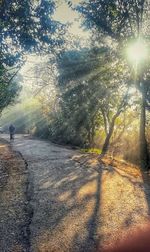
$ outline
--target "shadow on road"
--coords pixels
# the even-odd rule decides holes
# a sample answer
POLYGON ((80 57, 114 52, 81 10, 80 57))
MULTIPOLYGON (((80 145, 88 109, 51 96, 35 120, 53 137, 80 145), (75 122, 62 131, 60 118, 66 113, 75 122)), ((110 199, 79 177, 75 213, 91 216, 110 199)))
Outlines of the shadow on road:
POLYGON ((34 230, 36 239, 39 240, 40 236, 40 244, 38 241, 38 245, 42 251, 46 251, 46 249, 52 248, 57 251, 81 251, 93 251, 93 248, 96 248, 97 240, 99 240, 99 236, 97 232, 97 227, 100 222, 100 203, 102 170, 98 171, 76 163, 70 158, 64 160, 64 163, 59 159, 52 159, 51 164, 51 168, 41 174, 41 179, 39 180, 38 201, 38 209, 39 214, 34 216, 34 230), (56 161, 57 163, 57 170, 56 167, 56 161), (41 225, 38 225, 40 221, 41 225))
POLYGON ((76 234, 73 244, 73 251, 75 247, 75 251, 82 251, 80 252, 89 251, 98 251, 98 250, 100 246, 100 236, 98 232, 98 228, 100 227, 100 207, 101 189, 101 185, 102 169, 100 169, 97 176, 96 181, 96 191, 94 197, 95 203, 93 207, 93 211, 86 224, 87 234, 85 240, 80 239, 80 234, 76 234), (76 244, 78 244, 78 248, 77 250, 76 246, 76 244))
POLYGON ((140 178, 140 173, 134 172, 125 165, 119 164, 119 168, 115 163, 95 164, 96 157, 92 160, 90 156, 83 155, 83 159, 77 159, 75 155, 80 156, 77 152, 66 149, 60 146, 56 146, 43 141, 33 140, 23 140, 21 139, 14 142, 15 148, 19 149, 26 159, 27 157, 30 180, 34 185, 34 189, 30 202, 34 210, 32 220, 30 225, 31 235, 30 234, 32 251, 79 252, 93 252, 98 250, 104 243, 106 244, 114 238, 113 235, 120 236, 121 232, 125 232, 134 224, 142 223, 147 217, 147 210, 145 200, 146 198, 149 208, 149 186, 140 178), (90 163, 86 163, 90 160, 90 163))
POLYGON ((141 169, 141 172, 143 180, 143 184, 144 188, 145 198, 147 202, 148 208, 148 214, 150 217, 150 175, 149 173, 144 171, 141 169))

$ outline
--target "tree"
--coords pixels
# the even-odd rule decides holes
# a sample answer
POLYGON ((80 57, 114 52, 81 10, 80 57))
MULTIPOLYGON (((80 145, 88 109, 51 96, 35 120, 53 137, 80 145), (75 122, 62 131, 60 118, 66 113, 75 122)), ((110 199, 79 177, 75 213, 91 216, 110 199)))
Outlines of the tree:
MULTIPOLYGON (((118 43, 119 47, 126 46, 128 42, 134 39, 138 39, 143 36, 146 41, 148 39, 149 29, 149 20, 148 16, 150 8, 149 1, 140 0, 136 1, 131 0, 127 1, 123 0, 118 0, 108 1, 98 0, 94 1, 90 0, 88 1, 84 1, 79 5, 75 8, 83 15, 84 19, 83 24, 88 28, 93 29, 93 32, 96 33, 104 34, 110 37, 118 43)), ((146 115, 145 117, 146 101, 146 96, 148 96, 149 92, 145 85, 144 79, 140 75, 140 82, 138 82, 138 86, 142 94, 141 109, 140 134, 140 144, 141 148, 140 150, 141 162, 141 166, 146 170, 149 166, 149 161, 147 143, 145 135, 146 115)))
MULTIPOLYGON (((1 1, 0 4, 0 67, 3 71, 0 71, 0 77, 5 85, 11 87, 13 79, 18 72, 25 60, 24 55, 28 53, 37 52, 41 51, 46 52, 52 51, 54 47, 60 46, 64 41, 63 37, 65 30, 63 25, 53 20, 52 17, 56 7, 55 1, 42 0, 40 1, 24 0, 26 1, 16 0, 12 1, 8 0, 6 1, 1 1), (5 79, 5 72, 11 72, 7 76, 5 79)), ((7 94, 3 92, 1 95, 1 99, 6 99, 7 94), (2 97, 3 93, 5 95, 2 97)), ((8 105, 8 101, 2 104, 8 105)), ((1 110, 4 108, 2 105, 1 110)), ((9 97, 9 91, 8 94, 9 97)))
POLYGON ((1 2, 0 15, 0 30, 1 38, 0 36, 1 48, 1 58, 0 56, 1 63, 4 63, 8 65, 12 65, 16 60, 20 58, 23 52, 34 52, 41 49, 48 49, 52 50, 53 46, 59 45, 63 42, 64 26, 58 22, 53 20, 52 17, 56 7, 55 1, 42 0, 38 2, 26 0, 22 2, 21 0, 17 0, 13 1, 8 0, 1 2))
POLYGON ((11 104, 15 102, 16 98, 16 97, 21 89, 17 81, 18 80, 13 81, 14 75, 9 72, 2 66, 1 65, 0 72, 0 115, 4 108, 11 104))
POLYGON ((114 56, 115 52, 112 53, 108 48, 85 48, 79 51, 69 51, 62 54, 58 60, 58 67, 60 71, 59 80, 59 87, 62 94, 63 105, 68 108, 67 111, 69 121, 71 125, 76 125, 76 133, 83 127, 86 129, 88 137, 88 144, 92 143, 96 127, 98 126, 97 119, 101 114, 101 124, 104 124, 106 137, 102 151, 103 155, 107 151, 110 143, 110 139, 114 130, 115 122, 118 116, 125 110, 128 103, 129 96, 128 93, 128 74, 124 71, 126 67, 124 63, 122 63, 114 56))

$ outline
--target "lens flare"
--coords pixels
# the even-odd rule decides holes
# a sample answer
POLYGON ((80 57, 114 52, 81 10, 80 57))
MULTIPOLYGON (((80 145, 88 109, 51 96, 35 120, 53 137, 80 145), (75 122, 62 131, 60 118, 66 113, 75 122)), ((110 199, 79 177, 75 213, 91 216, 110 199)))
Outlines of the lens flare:
POLYGON ((129 47, 127 49, 127 53, 128 59, 132 62, 139 63, 143 61, 147 58, 148 53, 147 48, 144 42, 145 41, 139 40, 129 45, 129 47))

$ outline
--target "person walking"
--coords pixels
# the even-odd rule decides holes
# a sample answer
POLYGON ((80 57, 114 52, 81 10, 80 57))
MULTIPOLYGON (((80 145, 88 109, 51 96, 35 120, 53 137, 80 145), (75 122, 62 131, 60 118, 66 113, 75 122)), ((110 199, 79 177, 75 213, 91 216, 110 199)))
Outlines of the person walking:
POLYGON ((10 140, 14 140, 15 128, 16 127, 12 124, 10 124, 9 129, 10 136, 10 140))

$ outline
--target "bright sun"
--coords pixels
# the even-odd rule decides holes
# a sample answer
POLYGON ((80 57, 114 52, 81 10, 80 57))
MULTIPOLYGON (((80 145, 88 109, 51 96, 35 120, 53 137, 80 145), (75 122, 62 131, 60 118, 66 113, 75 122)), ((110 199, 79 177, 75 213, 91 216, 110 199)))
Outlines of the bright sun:
POLYGON ((145 60, 147 56, 148 53, 147 48, 144 42, 145 41, 139 40, 131 44, 130 45, 127 50, 127 55, 129 60, 134 63, 139 63, 145 60))

